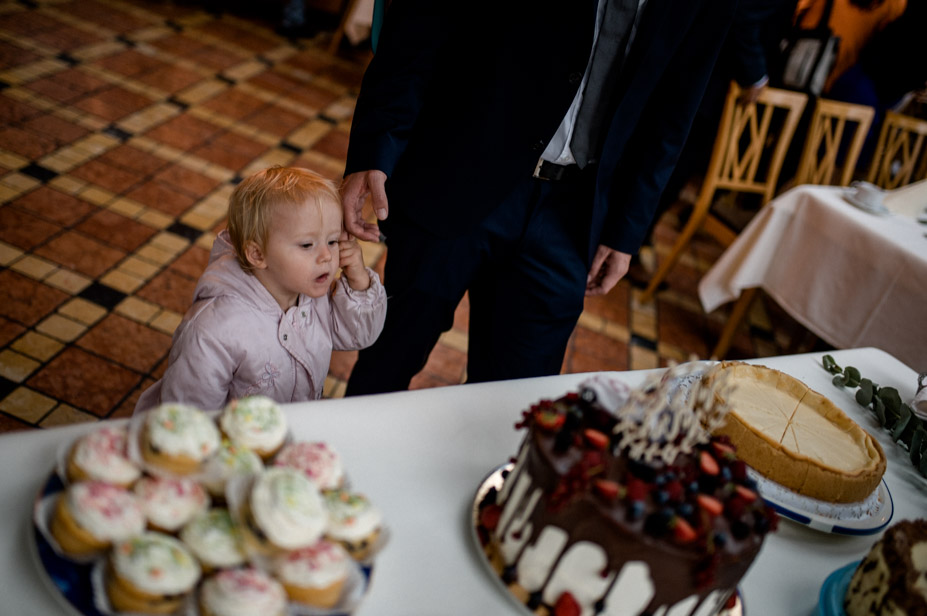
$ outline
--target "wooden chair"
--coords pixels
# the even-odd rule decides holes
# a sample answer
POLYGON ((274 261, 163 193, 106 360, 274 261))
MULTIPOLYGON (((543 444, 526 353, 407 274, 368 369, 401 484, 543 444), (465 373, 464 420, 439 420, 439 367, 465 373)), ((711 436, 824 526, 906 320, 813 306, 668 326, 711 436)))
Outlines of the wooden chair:
POLYGON ((726 246, 731 245, 737 234, 710 212, 717 190, 727 190, 761 195, 762 205, 768 202, 774 195, 783 160, 807 101, 806 94, 766 87, 754 103, 739 103, 741 89, 732 81, 726 100, 708 168, 699 194, 689 219, 668 256, 660 265, 642 296, 642 301, 650 301, 697 231, 703 230, 726 246), (779 116, 784 112, 785 116, 776 134, 770 131, 774 115, 779 116))
MULTIPOLYGON (((822 99, 817 99, 809 130, 803 149, 794 185, 811 184, 847 186, 852 179, 860 153, 873 119, 875 111, 872 107, 822 99), (849 135, 850 142, 838 175, 837 159, 845 134, 849 135)), ((738 329, 745 318, 757 294, 758 289, 750 288, 743 291, 733 307, 711 356, 715 358, 724 358, 738 329)))
POLYGON ((873 119, 875 111, 872 107, 818 98, 795 178, 794 185, 809 184, 846 186, 851 182, 860 153, 873 119), (838 154, 844 141, 844 135, 849 135, 849 146, 845 153, 844 160, 838 176, 838 154))
POLYGON ((893 189, 927 177, 927 149, 925 149, 925 137, 927 137, 927 121, 897 113, 888 111, 884 120, 876 150, 869 173, 868 181, 885 189, 893 189), (915 165, 923 158, 919 167, 915 165))

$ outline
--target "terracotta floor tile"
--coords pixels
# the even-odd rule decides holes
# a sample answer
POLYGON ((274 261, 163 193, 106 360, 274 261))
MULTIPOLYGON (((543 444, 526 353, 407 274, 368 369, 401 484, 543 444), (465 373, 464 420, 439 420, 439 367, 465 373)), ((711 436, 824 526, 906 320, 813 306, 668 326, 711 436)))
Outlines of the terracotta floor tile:
POLYGON ((339 95, 328 90, 314 86, 311 84, 306 84, 288 93, 288 97, 292 100, 303 104, 315 109, 323 109, 339 98, 339 95))
POLYGON ((61 227, 40 218, 29 213, 10 206, 2 206, 0 210, 0 240, 6 242, 24 250, 30 250, 43 243, 55 234, 61 232, 61 227))
POLYGON ((179 164, 171 164, 156 173, 153 179, 174 189, 178 192, 198 199, 204 197, 220 184, 219 180, 191 170, 179 164))
POLYGON ((337 130, 332 130, 313 145, 312 151, 316 151, 336 159, 345 159, 347 154, 347 150, 349 135, 343 131, 337 130))
POLYGON ((139 375, 110 361, 103 359, 76 347, 69 347, 37 373, 27 380, 26 385, 54 398, 64 401, 74 407, 94 414, 99 417, 103 417, 116 407, 119 403, 141 379, 139 375))
POLYGON ((627 283, 617 285, 607 295, 601 296, 589 296, 584 299, 584 311, 604 318, 607 320, 622 323, 627 323, 629 316, 628 308, 629 298, 629 287, 627 283))
POLYGON ((46 186, 40 187, 20 197, 10 204, 17 208, 27 210, 31 213, 54 224, 69 227, 74 225, 94 211, 96 207, 79 199, 46 186))
POLYGON ((68 51, 105 40, 99 35, 90 31, 70 26, 62 23, 53 30, 36 32, 33 36, 35 40, 43 44, 62 51, 68 51))
POLYGON ((3 291, 3 300, 0 304, 0 315, 26 326, 33 326, 70 297, 68 294, 40 283, 10 270, 0 270, 0 287, 3 291))
POLYGON ((30 82, 27 87, 43 96, 60 103, 70 103, 97 91, 101 91, 109 86, 107 82, 79 67, 72 67, 30 82))
POLYGON ((31 131, 15 127, 0 127, 0 141, 4 148, 29 159, 37 159, 55 151, 58 146, 56 140, 50 137, 38 135, 31 131))
POLYGON ((157 230, 108 210, 99 210, 77 226, 77 230, 104 243, 127 252, 132 252, 157 233, 157 230))
POLYGON ((254 126, 264 131, 280 137, 284 137, 299 127, 307 122, 310 118, 300 113, 294 112, 277 105, 268 105, 268 106, 251 115, 243 120, 248 124, 254 126))
POLYGON ((193 53, 206 47, 206 43, 202 40, 192 37, 182 31, 157 38, 149 42, 151 46, 161 51, 172 55, 179 58, 187 58, 192 59, 193 53))
POLYGON ((128 77, 132 77, 144 73, 149 73, 166 65, 163 61, 153 56, 141 53, 135 49, 129 48, 111 55, 103 57, 91 63, 99 68, 128 77))
POLYGON ((218 95, 202 104, 202 107, 224 116, 239 120, 252 114, 265 107, 267 103, 261 99, 237 89, 232 89, 218 95))
POLYGON ((181 67, 169 66, 164 66, 149 73, 137 77, 137 81, 158 89, 169 94, 174 94, 200 81, 201 75, 193 71, 181 67))
POLYGON ((140 180, 151 176, 160 169, 169 164, 166 160, 128 144, 122 144, 102 154, 97 160, 104 162, 112 166, 130 171, 140 180))
POLYGON ((153 19, 143 18, 135 14, 120 10, 110 5, 91 0, 83 0, 79 2, 74 2, 64 5, 61 10, 80 19, 119 33, 128 33, 153 24, 153 19))
POLYGON ((153 303, 182 314, 191 306, 196 281, 169 269, 164 271, 152 280, 137 292, 138 296, 153 303))
POLYGON ((450 383, 460 383, 464 375, 466 364, 466 353, 453 349, 444 345, 438 344, 433 350, 429 357, 424 370, 440 379, 444 380, 450 383))
POLYGON ((0 69, 6 69, 15 67, 34 62, 41 58, 39 55, 16 45, 11 42, 4 41, 0 41, 0 69))
POLYGON ((453 385, 460 384, 455 381, 449 381, 427 371, 422 371, 413 378, 410 383, 409 390, 414 390, 453 385))
POLYGON ((659 340, 685 349, 689 349, 701 357, 707 357, 710 351, 709 344, 713 345, 715 341, 711 337, 703 315, 695 314, 688 310, 674 305, 666 301, 662 301, 658 299, 658 330, 659 340))
POLYGON ((36 254, 70 269, 89 276, 96 277, 110 269, 118 262, 126 256, 125 252, 108 246, 94 239, 80 233, 69 231, 51 240, 36 250, 36 254))
POLYGON ((206 143, 191 150, 192 154, 236 172, 241 170, 268 149, 266 145, 232 132, 224 132, 206 143))
POLYGON ((138 183, 140 179, 137 174, 125 169, 118 168, 99 159, 94 159, 70 171, 70 175, 84 180, 90 183, 104 188, 116 194, 123 194, 138 183))
POLYGON ((260 36, 253 31, 240 27, 228 22, 220 21, 212 21, 195 29, 219 38, 254 53, 262 53, 272 49, 279 44, 271 37, 260 36))
POLYGON ((628 354, 626 345, 607 336, 581 328, 577 328, 570 343, 571 354, 568 366, 570 372, 584 372, 598 370, 626 370, 628 365, 628 354))
POLYGON ((171 345, 171 336, 151 329, 145 326, 115 314, 110 314, 77 341, 77 346, 142 373, 149 372, 168 352, 171 345))
POLYGON ((71 143, 88 134, 88 130, 80 126, 67 121, 51 114, 44 114, 30 119, 24 122, 22 126, 26 129, 42 137, 52 139, 58 147, 71 143))
POLYGON ((0 317, 0 346, 5 346, 20 336, 26 329, 24 326, 4 317, 0 317))
POLYGON ((180 115, 156 127, 146 134, 151 138, 185 151, 202 144, 224 130, 218 126, 188 115, 180 115))
POLYGON ((143 185, 136 188, 126 194, 126 196, 141 203, 173 217, 178 217, 192 207, 195 203, 195 199, 178 191, 172 187, 159 182, 148 181, 143 185))
POLYGON ((7 124, 15 124, 20 123, 32 117, 41 115, 42 111, 30 105, 28 105, 18 100, 12 99, 0 92, 0 122, 7 124))
POLYGON ((465 294, 455 311, 453 328, 464 331, 468 331, 469 319, 469 297, 467 292, 465 294))
POLYGON ((171 270, 196 282, 205 270, 209 256, 209 251, 198 246, 192 246, 168 267, 171 270))
POLYGON ((236 65, 242 62, 247 56, 243 53, 237 51, 220 48, 213 45, 208 45, 186 56, 191 60, 197 63, 213 69, 218 72, 236 65))
POLYGON ((73 106, 110 121, 115 122, 152 104, 153 100, 148 97, 117 86, 113 86, 75 102, 73 106))
POLYGON ((19 430, 23 430, 32 428, 32 425, 9 416, 3 413, 0 413, 0 433, 12 432, 19 430))

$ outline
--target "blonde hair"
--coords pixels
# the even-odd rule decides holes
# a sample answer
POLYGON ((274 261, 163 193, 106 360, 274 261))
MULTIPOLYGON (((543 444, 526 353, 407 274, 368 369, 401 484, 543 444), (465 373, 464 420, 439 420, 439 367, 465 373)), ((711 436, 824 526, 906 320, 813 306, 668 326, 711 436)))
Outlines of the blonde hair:
POLYGON ((239 263, 244 270, 250 272, 253 268, 246 256, 246 248, 252 240, 264 251, 268 239, 273 207, 301 205, 312 199, 321 206, 322 200, 329 199, 340 205, 340 196, 334 183, 314 172, 303 168, 274 166, 247 177, 237 185, 230 196, 228 211, 228 232, 239 263))

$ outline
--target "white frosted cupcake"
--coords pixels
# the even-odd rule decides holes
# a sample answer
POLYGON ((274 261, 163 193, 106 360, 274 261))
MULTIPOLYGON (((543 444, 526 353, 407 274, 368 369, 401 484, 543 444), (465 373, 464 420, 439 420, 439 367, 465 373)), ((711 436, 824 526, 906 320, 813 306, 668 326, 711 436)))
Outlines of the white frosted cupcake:
POLYGON ((112 542, 130 537, 143 531, 145 527, 145 517, 135 496, 124 488, 102 482, 89 481, 71 484, 58 498, 49 528, 50 532, 65 553, 75 556, 87 556, 106 549, 112 542))
POLYGON ((209 497, 203 487, 191 479, 181 478, 153 477, 145 476, 136 483, 133 490, 142 506, 151 529, 173 534, 198 513, 208 508, 210 503, 209 497))
POLYGON ((252 450, 265 459, 272 457, 282 446, 286 437, 287 429, 286 418, 279 405, 273 400, 264 396, 251 396, 228 402, 219 419, 220 430, 233 442, 252 450))
POLYGON ((235 444, 227 440, 223 440, 219 450, 205 462, 201 482, 213 497, 220 500, 224 500, 226 484, 232 477, 259 473, 264 467, 262 460, 257 454, 243 446, 235 444))
POLYGON ((115 544, 110 556, 105 585, 107 595, 115 611, 150 614, 170 614, 177 611, 200 578, 201 570, 195 558, 179 540, 164 534, 155 532, 146 532, 115 544))
POLYGON ((73 482, 88 480, 102 481, 124 487, 130 487, 141 475, 141 469, 127 457, 127 428, 123 426, 103 426, 78 439, 71 448, 67 460, 67 475, 69 480, 73 482))
POLYGON ((279 467, 293 468, 301 471, 321 489, 325 490, 340 488, 344 483, 344 470, 340 455, 331 446, 323 442, 297 442, 286 445, 275 459, 274 464, 279 467))
POLYGON ((351 558, 339 544, 322 539, 311 546, 283 554, 273 560, 273 572, 280 581, 291 600, 320 608, 331 608, 337 604, 352 566, 351 558))
POLYGON ((326 532, 326 536, 344 546, 354 559, 363 560, 370 556, 371 552, 379 537, 382 526, 382 513, 363 495, 342 490, 325 492, 324 497, 329 514, 329 522, 326 532))
POLYGON ((218 449, 220 442, 219 432, 214 423, 203 411, 191 406, 170 403, 158 406, 145 414, 141 440, 141 454, 145 461, 156 468, 178 475, 188 475, 199 471, 202 463, 218 449))
POLYGON ((199 513, 182 528, 180 538, 190 549, 206 570, 236 567, 245 562, 245 555, 242 548, 240 532, 227 509, 221 508, 214 508, 199 513))
POLYGON ((221 571, 205 580, 200 590, 200 610, 202 616, 284 616, 287 612, 286 594, 281 584, 260 570, 250 568, 221 571))
POLYGON ((245 536, 256 541, 256 547, 265 550, 281 549, 286 550, 297 549, 311 545, 320 538, 327 524, 328 515, 318 488, 302 473, 293 469, 281 468, 269 468, 258 475, 252 486, 246 516, 245 536))

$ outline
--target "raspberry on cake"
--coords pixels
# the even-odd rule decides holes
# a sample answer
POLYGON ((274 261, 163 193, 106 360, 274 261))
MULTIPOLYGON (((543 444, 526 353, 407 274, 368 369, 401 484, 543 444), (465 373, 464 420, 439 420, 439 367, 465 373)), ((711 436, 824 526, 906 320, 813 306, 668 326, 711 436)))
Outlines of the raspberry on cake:
POLYGON ((71 448, 67 460, 67 476, 70 481, 97 480, 125 487, 131 486, 141 475, 141 469, 127 457, 127 428, 123 426, 103 426, 78 439, 71 448))
POLYGON ((215 424, 203 411, 187 405, 168 403, 155 408, 145 413, 141 430, 141 454, 146 463, 158 470, 177 475, 190 475, 200 470, 202 463, 218 449, 220 442, 219 432, 215 424))
POLYGON ((684 365, 631 393, 622 383, 597 377, 557 400, 542 400, 526 411, 519 426, 528 430, 510 471, 503 474, 502 487, 490 489, 479 505, 477 530, 491 564, 513 594, 531 609, 553 614, 715 614, 726 603, 758 552, 766 533, 776 526, 776 513, 761 500, 728 439, 710 436, 728 410, 713 403, 712 391, 681 386, 687 381, 697 383, 700 366, 684 365))
POLYGON ((273 400, 264 396, 250 396, 228 402, 219 419, 219 426, 223 434, 232 442, 252 450, 266 460, 275 455, 283 444, 287 433, 287 423, 286 418, 279 405, 273 400))
POLYGON ((145 527, 145 518, 140 505, 132 493, 121 487, 97 481, 89 481, 72 484, 58 496, 49 531, 64 552, 73 556, 86 556, 105 550, 114 541, 124 539, 143 531, 145 527))

